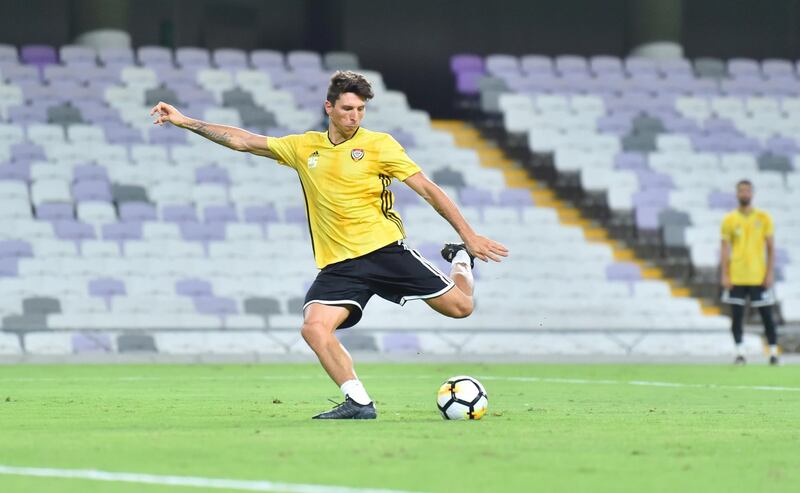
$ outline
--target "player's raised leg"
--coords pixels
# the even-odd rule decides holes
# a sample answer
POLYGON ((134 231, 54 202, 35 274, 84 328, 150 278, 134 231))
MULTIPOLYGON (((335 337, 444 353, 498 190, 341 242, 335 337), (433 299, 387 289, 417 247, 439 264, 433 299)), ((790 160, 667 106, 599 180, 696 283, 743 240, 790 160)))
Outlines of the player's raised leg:
POLYGON ((339 385, 345 397, 345 402, 327 412, 314 416, 315 419, 374 419, 376 415, 376 410, 363 385, 358 379, 354 371, 352 358, 336 337, 334 332, 349 317, 349 308, 341 306, 310 303, 304 311, 304 322, 301 331, 302 336, 315 353, 323 367, 331 378, 339 385))
POLYGON ((456 318, 463 318, 468 316, 472 313, 474 306, 473 300, 474 278, 472 272, 474 265, 474 259, 467 251, 463 244, 446 244, 442 250, 442 256, 451 263, 450 277, 456 285, 456 289, 452 289, 440 296, 426 300, 429 305, 439 313, 456 318))

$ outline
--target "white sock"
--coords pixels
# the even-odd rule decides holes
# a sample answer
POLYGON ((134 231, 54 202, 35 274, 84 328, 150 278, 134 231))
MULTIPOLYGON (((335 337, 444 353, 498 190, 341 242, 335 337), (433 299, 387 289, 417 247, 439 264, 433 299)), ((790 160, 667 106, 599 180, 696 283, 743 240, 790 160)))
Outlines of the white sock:
POLYGON ((778 349, 777 345, 770 345, 769 347, 771 357, 772 356, 778 356, 778 349))
POLYGON ((737 343, 736 346, 736 354, 739 356, 743 356, 744 354, 744 350, 743 343, 737 343))
POLYGON ((348 396, 357 403, 363 405, 369 404, 372 401, 368 395, 362 383, 356 379, 352 379, 343 383, 340 388, 342 392, 346 397, 348 396))
POLYGON ((471 260, 468 253, 462 249, 457 252, 454 257, 451 263, 455 264, 459 263, 464 264, 469 268, 471 268, 471 260))

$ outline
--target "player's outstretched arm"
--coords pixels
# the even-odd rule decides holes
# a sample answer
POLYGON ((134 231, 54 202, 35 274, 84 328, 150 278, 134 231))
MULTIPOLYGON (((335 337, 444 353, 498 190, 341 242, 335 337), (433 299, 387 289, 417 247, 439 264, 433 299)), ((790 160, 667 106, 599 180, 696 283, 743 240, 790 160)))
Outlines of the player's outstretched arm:
POLYGON ((467 222, 456 205, 441 188, 429 179, 421 171, 407 178, 404 182, 424 199, 443 217, 450 223, 462 239, 468 251, 474 256, 485 262, 490 259, 499 263, 501 257, 508 257, 508 249, 500 243, 477 234, 467 222))
POLYGON ((173 106, 160 101, 150 112, 150 116, 157 115, 154 124, 162 125, 166 123, 170 123, 178 127, 187 129, 216 143, 241 152, 247 152, 273 159, 277 157, 269 150, 268 137, 260 135, 235 127, 210 123, 187 117, 173 106))

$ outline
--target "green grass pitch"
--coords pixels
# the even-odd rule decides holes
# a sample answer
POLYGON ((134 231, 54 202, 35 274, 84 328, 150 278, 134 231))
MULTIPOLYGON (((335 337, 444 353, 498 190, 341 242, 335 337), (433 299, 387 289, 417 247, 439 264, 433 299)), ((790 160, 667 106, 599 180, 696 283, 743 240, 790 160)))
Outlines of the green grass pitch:
MULTIPOLYGON (((311 421, 310 416, 332 406, 326 399, 340 399, 339 392, 316 364, 279 364, 271 365, 58 365, 0 367, 0 461, 2 465, 273 481, 357 488, 383 488, 416 492, 631 491, 798 491, 800 484, 800 367, 693 365, 372 364, 358 366, 359 374, 378 405, 378 421, 336 422, 311 421), (442 420, 435 406, 436 389, 443 380, 458 373, 479 377, 489 393, 489 412, 481 422, 450 422, 442 420)), ((0 492, 210 492, 218 489, 19 476, 0 474, 0 492)))

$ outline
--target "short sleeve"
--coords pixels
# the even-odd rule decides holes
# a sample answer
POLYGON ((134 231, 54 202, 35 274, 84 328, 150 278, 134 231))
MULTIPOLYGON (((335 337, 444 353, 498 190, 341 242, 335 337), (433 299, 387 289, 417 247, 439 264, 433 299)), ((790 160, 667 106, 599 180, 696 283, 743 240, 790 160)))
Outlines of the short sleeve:
POLYGON ((768 237, 774 236, 774 224, 771 215, 767 214, 766 213, 764 219, 765 223, 764 234, 767 238, 768 237))
POLYGON ((421 171, 420 167, 408 156, 402 146, 392 137, 387 135, 385 140, 381 143, 380 158, 380 162, 387 174, 401 181, 403 181, 412 175, 421 171))
POLYGON ((298 141, 303 136, 297 135, 289 135, 287 136, 278 138, 268 137, 268 148, 276 157, 277 163, 285 165, 295 168, 297 164, 297 153, 298 141))
POLYGON ((721 231, 721 239, 729 243, 732 243, 731 221, 729 220, 729 216, 727 216, 722 220, 721 231))

